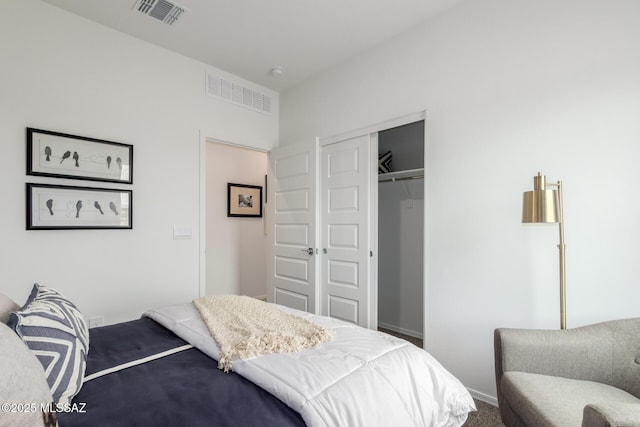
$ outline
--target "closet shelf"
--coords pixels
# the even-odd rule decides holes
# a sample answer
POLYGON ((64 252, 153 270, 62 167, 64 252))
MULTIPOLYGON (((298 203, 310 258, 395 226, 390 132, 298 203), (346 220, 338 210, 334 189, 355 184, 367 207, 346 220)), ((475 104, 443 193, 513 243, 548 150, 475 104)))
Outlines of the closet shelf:
POLYGON ((408 170, 396 171, 380 174, 378 176, 378 182, 393 181, 423 178, 424 176, 424 168, 420 168, 418 169, 412 169, 408 170))

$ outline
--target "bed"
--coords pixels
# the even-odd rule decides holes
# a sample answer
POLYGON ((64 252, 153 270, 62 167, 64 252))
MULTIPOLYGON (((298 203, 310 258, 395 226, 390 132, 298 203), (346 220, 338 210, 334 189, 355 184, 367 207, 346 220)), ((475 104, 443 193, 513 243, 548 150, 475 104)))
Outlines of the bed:
POLYGON ((234 361, 232 373, 217 368, 220 350, 192 302, 150 310, 137 320, 89 330, 86 367, 79 381, 77 394, 56 411, 60 426, 138 426, 161 425, 218 426, 367 426, 385 425, 420 426, 461 426, 474 408, 473 400, 463 385, 427 353, 404 340, 337 320, 281 307, 277 308, 331 329, 335 335, 332 340, 315 348, 293 353, 273 354, 234 361))

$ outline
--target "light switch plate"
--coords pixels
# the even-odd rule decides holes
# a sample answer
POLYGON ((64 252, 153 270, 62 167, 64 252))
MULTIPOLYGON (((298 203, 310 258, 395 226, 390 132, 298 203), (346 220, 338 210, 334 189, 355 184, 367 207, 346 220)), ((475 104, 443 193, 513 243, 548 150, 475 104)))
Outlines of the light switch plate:
POLYGON ((173 226, 173 239, 176 240, 191 239, 193 235, 192 227, 189 225, 181 225, 177 224, 173 226))

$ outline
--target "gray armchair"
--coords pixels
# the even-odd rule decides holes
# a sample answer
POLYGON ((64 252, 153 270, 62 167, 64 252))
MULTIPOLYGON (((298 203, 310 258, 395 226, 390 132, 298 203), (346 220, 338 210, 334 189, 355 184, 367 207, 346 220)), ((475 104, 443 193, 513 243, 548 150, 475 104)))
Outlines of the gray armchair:
POLYGON ((573 329, 563 330, 496 329, 494 336, 495 364, 497 395, 502 420, 507 427, 574 427, 597 427, 611 426, 640 427, 640 318, 605 322, 573 329))

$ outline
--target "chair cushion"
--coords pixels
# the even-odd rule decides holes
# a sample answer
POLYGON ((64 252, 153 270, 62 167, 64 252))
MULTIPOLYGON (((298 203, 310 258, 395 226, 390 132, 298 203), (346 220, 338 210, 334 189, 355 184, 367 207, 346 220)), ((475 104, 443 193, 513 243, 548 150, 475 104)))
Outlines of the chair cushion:
POLYGON ((501 390, 509 404, 526 424, 532 426, 577 427, 582 426, 583 410, 587 404, 607 404, 612 402, 631 403, 640 403, 640 399, 620 389, 601 383, 514 371, 504 372, 501 382, 501 390))

